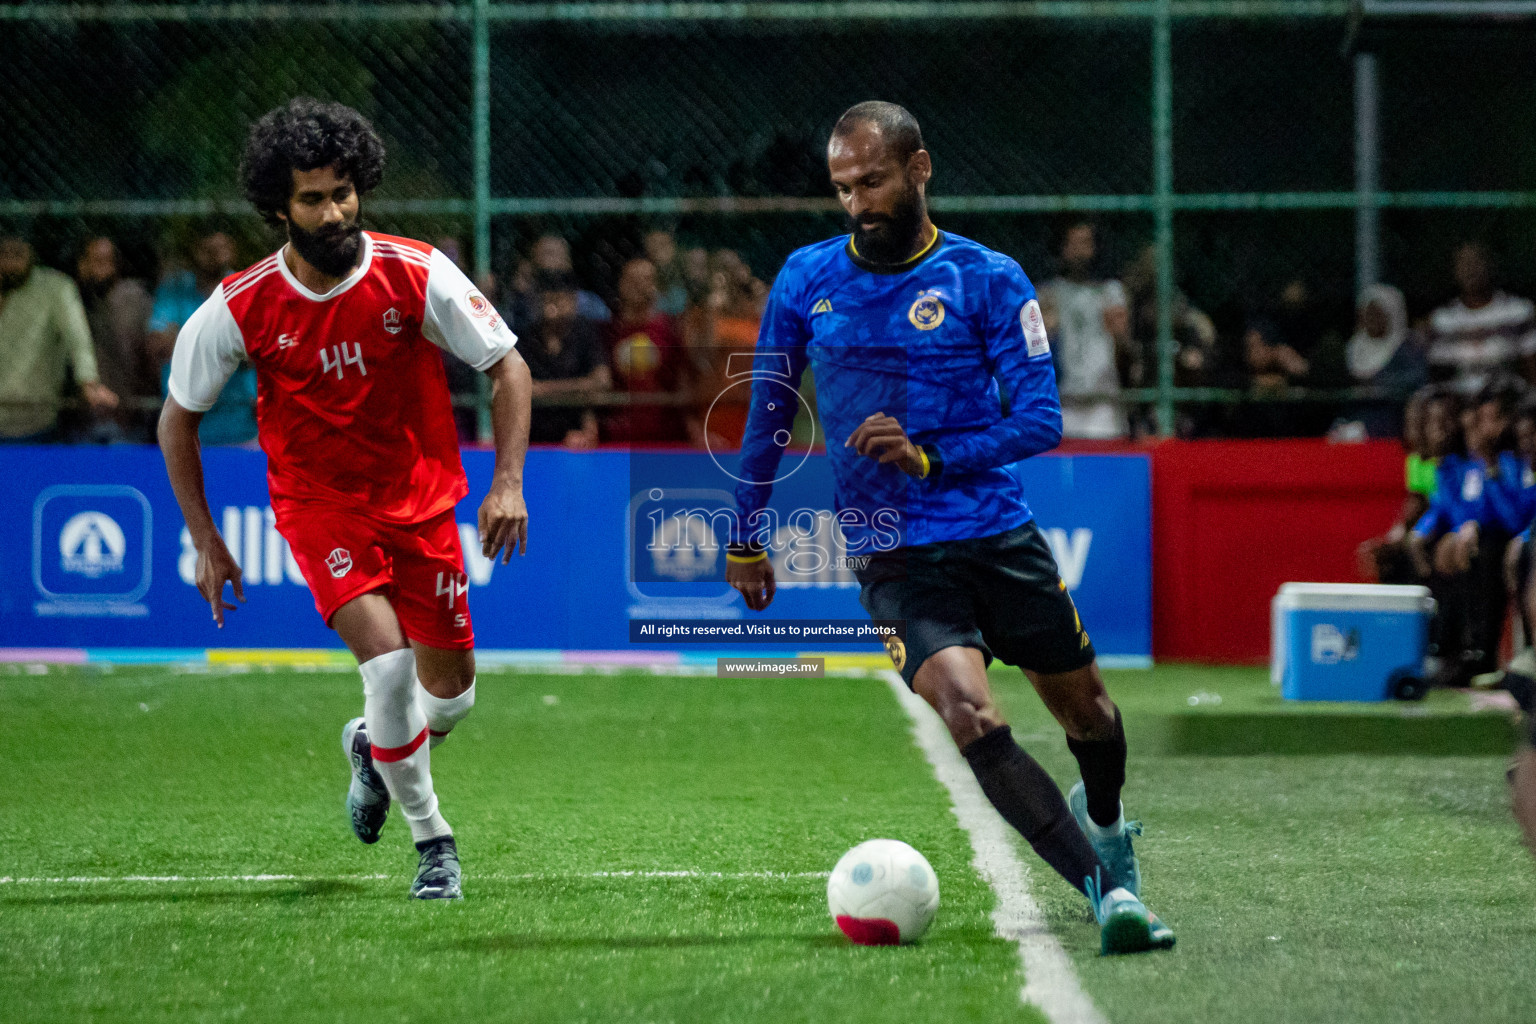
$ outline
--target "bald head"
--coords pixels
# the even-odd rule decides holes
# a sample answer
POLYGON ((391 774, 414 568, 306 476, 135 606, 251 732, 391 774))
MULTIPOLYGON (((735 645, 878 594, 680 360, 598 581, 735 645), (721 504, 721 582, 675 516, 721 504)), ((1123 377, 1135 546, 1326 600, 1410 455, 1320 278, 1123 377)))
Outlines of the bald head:
POLYGON ((882 101, 866 101, 849 108, 840 118, 832 130, 832 140, 846 139, 862 128, 877 132, 889 155, 904 162, 914 153, 925 148, 919 124, 910 112, 898 104, 882 101))

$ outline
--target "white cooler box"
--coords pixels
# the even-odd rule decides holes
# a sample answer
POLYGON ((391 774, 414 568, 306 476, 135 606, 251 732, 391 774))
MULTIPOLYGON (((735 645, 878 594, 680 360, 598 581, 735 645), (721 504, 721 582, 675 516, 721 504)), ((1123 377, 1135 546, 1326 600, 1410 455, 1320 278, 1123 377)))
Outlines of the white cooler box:
POLYGON ((1284 699, 1328 701, 1383 701, 1395 696, 1411 699, 1423 696, 1424 664, 1435 603, 1427 587, 1367 584, 1284 583, 1272 602, 1272 641, 1271 682, 1280 686, 1284 699))

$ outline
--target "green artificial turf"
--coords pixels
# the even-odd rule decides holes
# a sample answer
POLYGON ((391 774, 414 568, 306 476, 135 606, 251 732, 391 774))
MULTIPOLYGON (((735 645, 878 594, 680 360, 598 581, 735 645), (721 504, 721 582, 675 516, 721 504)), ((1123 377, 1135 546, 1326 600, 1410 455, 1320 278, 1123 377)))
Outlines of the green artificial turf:
POLYGON ((1040 1020, 1021 1005, 1018 949, 992 934, 992 894, 969 868, 970 846, 882 680, 736 681, 630 673, 606 676, 481 675, 477 708, 432 759, 443 808, 459 835, 467 899, 453 906, 406 899, 414 858, 405 828, 392 820, 378 846, 364 847, 351 836, 341 804, 348 774, 339 743, 340 726, 361 707, 355 674, 290 672, 195 676, 139 667, 104 675, 70 670, 37 677, 0 676, 1 877, 293 874, 305 881, 0 883, 0 1020, 21 1021, 683 1021, 1040 1020), (824 873, 854 843, 877 836, 903 837, 927 854, 941 880, 942 911, 923 944, 893 950, 852 947, 827 916, 824 873), (591 877, 595 872, 718 871, 727 877, 591 877), (728 877, 761 871, 792 877, 728 877))
MULTIPOLYGON (((992 894, 970 869, 970 848, 886 684, 874 678, 766 681, 651 675, 482 674, 478 708, 434 758, 434 775, 464 852, 466 900, 456 905, 420 905, 404 898, 415 858, 398 820, 375 848, 358 845, 345 824, 339 728, 361 705, 354 673, 189 674, 140 667, 0 675, 1 878, 296 874, 297 881, 0 882, 0 1020, 11 1021, 897 1021, 1040 1020, 1021 1003, 1017 947, 992 935, 992 894), (921 945, 896 949, 853 948, 827 919, 822 876, 849 845, 877 835, 908 840, 932 860, 944 895, 937 923, 921 945)), ((1465 695, 1439 694, 1422 706, 1292 706, 1279 702, 1260 670, 1174 667, 1108 674, 1132 742, 1127 810, 1148 824, 1141 843, 1147 900, 1179 933, 1172 953, 1101 960, 1085 903, 1021 846, 1037 898, 1092 997, 1113 1024, 1221 1021, 1536 1021, 1536 874, 1507 810, 1503 716, 1472 713, 1465 695)), ((1018 738, 1066 785, 1077 775, 1060 733, 1016 672, 991 674, 1018 738)))
MULTIPOLYGON (((1442 1022, 1502 1024, 1536 1020, 1536 864, 1522 845, 1511 815, 1504 773, 1512 740, 1497 754, 1456 755, 1449 740, 1430 756, 1419 754, 1322 754, 1315 742, 1305 756, 1269 753, 1274 737, 1258 736, 1249 754, 1171 753, 1166 744, 1178 721, 1197 715, 1232 731, 1227 750, 1237 750, 1260 714, 1276 719, 1315 719, 1326 737, 1328 718, 1368 719, 1416 730, 1427 717, 1442 720, 1445 737, 1459 735, 1471 750, 1483 749, 1491 728, 1509 730, 1507 714, 1471 714, 1467 694, 1437 692, 1426 705, 1285 705, 1273 694, 1261 670, 1172 667, 1149 673, 1110 673, 1110 692, 1124 711, 1131 752, 1124 800, 1128 816, 1144 820, 1147 832, 1139 842, 1146 902, 1176 929, 1179 946, 1170 955, 1102 960, 1078 900, 1061 885, 1036 885, 1049 922, 1072 954, 1085 987, 1112 1022, 1442 1022)), ((1018 734, 1060 781, 1075 779, 1075 761, 1027 684, 1013 672, 991 676, 1018 734)))

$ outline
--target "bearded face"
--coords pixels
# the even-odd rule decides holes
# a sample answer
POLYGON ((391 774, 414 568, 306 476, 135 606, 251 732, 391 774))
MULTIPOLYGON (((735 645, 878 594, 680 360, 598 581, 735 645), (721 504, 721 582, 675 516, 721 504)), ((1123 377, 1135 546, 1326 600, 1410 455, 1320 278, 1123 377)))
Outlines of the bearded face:
POLYGON ((896 264, 910 257, 917 244, 925 209, 924 197, 916 185, 908 181, 888 214, 868 211, 848 220, 857 254, 875 263, 896 264))
POLYGON ((361 248, 362 228, 359 217, 355 217, 351 222, 319 229, 313 232, 307 231, 291 220, 288 223, 289 240, 296 252, 307 262, 326 275, 339 278, 347 275, 357 264, 361 248))

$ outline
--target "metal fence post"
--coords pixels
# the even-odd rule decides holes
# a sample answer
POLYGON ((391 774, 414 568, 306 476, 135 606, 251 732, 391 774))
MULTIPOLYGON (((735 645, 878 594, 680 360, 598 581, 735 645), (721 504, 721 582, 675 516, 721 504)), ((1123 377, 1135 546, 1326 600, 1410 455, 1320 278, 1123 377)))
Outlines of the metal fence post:
MULTIPOLYGON (((484 281, 491 272, 490 197, 490 73, 489 0, 475 0, 473 14, 473 79, 472 94, 474 269, 477 282, 484 281)), ((488 381, 480 374, 477 378, 478 393, 478 434, 481 440, 489 440, 492 435, 488 381)))
POLYGON ((1152 60, 1153 69, 1152 108, 1153 175, 1156 266, 1156 336, 1158 379, 1157 422, 1159 435, 1172 436, 1175 429, 1175 412, 1173 399, 1175 347, 1172 325, 1172 311, 1174 296, 1172 113, 1171 108, 1171 0, 1157 0, 1153 21, 1152 60))
POLYGON ((1379 282, 1381 276, 1378 194, 1380 188, 1379 115, 1379 97, 1376 56, 1362 51, 1354 56, 1355 153, 1355 256, 1357 293, 1379 282))

